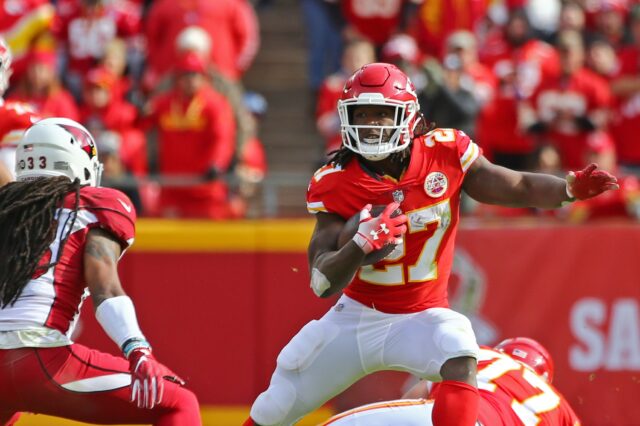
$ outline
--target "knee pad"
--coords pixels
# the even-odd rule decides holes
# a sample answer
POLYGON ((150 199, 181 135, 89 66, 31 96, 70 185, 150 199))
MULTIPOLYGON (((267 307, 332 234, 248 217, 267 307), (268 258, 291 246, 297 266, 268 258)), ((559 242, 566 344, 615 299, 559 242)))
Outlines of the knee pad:
POLYGON ((479 348, 470 322, 467 318, 460 314, 454 313, 448 320, 446 324, 441 325, 434 334, 434 342, 444 358, 443 362, 448 359, 465 356, 469 356, 478 359, 479 348))
POLYGON ((282 368, 289 371, 296 371, 300 372, 308 368, 318 355, 323 348, 337 336, 338 332, 338 327, 331 323, 314 320, 304 326, 298 333, 282 350, 277 359, 277 365, 282 368))
POLYGON ((259 395, 252 407, 250 413, 251 418, 256 422, 265 426, 278 425, 285 421, 295 402, 297 393, 295 388, 287 379, 280 378, 276 381, 274 377, 274 380, 266 391, 259 395))

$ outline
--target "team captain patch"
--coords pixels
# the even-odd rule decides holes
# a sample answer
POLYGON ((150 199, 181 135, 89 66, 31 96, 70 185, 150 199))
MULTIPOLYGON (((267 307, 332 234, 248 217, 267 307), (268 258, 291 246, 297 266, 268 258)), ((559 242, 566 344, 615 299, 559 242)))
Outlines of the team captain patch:
POLYGON ((431 172, 426 178, 424 183, 424 187, 426 194, 433 198, 437 198, 442 196, 446 191, 448 187, 448 180, 445 174, 441 172, 431 172))

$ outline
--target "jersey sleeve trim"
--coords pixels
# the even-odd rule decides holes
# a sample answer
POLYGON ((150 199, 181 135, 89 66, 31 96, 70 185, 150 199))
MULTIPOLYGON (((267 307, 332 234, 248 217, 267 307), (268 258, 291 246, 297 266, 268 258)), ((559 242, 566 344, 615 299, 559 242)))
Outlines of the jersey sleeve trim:
POLYGON ((480 155, 480 151, 478 147, 474 142, 470 142, 467 148, 463 154, 460 158, 460 162, 463 172, 466 172, 473 163, 480 155))
POLYGON ((321 200, 317 202, 307 202, 307 209, 309 213, 314 214, 318 213, 319 212, 328 212, 328 211, 321 200))

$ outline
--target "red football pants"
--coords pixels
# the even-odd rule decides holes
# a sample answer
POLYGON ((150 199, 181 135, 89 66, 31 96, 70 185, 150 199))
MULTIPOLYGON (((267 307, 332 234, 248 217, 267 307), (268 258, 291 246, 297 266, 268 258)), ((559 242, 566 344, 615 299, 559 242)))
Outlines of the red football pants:
POLYGON ((190 391, 174 383, 165 380, 163 397, 160 404, 152 409, 141 409, 131 401, 129 366, 127 360, 76 344, 54 348, 24 348, 0 351, 0 425, 9 424, 12 416, 21 411, 50 415, 89 423, 106 424, 122 423, 131 424, 151 424, 164 426, 177 425, 201 425, 199 406, 195 395, 190 391))

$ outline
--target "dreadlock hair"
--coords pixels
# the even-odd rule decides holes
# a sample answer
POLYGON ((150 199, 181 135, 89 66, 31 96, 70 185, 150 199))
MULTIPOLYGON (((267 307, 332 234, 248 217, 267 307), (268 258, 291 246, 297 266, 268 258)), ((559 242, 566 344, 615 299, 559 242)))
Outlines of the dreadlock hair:
POLYGON ((72 182, 64 176, 49 178, 42 178, 30 181, 12 182, 0 188, 0 309, 14 304, 31 278, 38 272, 43 272, 56 265, 75 223, 79 203, 81 183, 77 178, 72 182), (56 211, 62 204, 64 197, 71 192, 75 192, 75 202, 72 214, 67 219, 67 223, 72 216, 68 230, 61 243, 56 260, 44 265, 38 264, 56 235, 57 225, 56 211))
MULTIPOLYGON (((327 160, 326 165, 333 164, 339 165, 344 168, 354 156, 355 152, 344 146, 340 148, 330 152, 328 154, 330 158, 327 160)), ((436 127, 435 122, 428 122, 422 113, 418 111, 418 117, 416 126, 414 130, 414 135, 413 139, 415 139, 425 135, 436 127)), ((403 161, 409 154, 408 150, 406 149, 400 152, 392 154, 392 159, 398 161, 403 161)))

